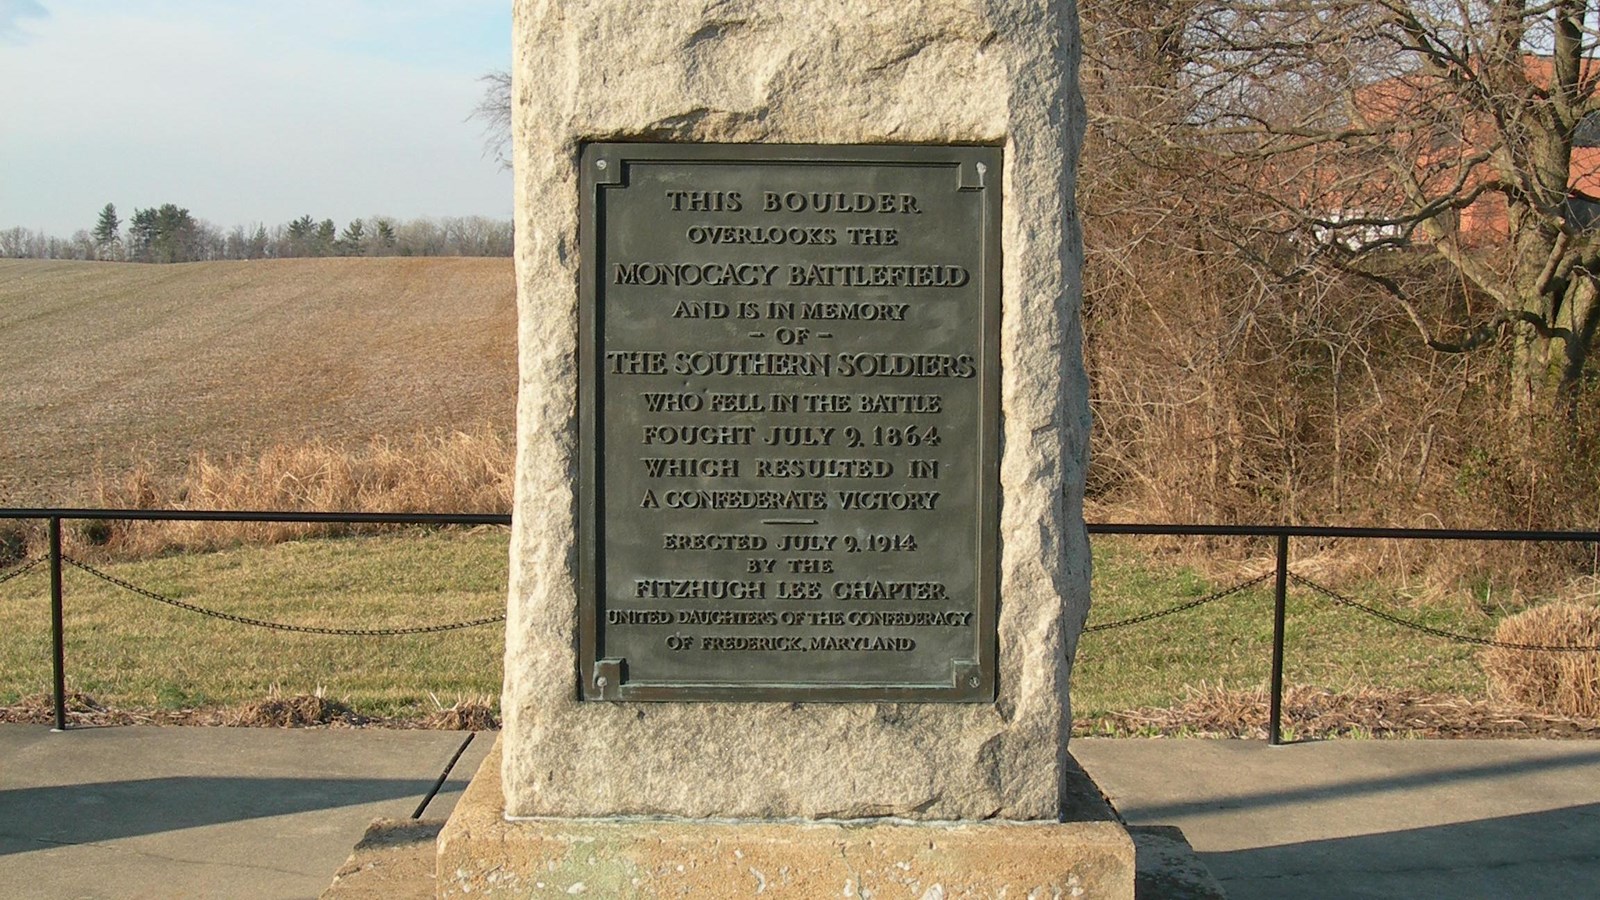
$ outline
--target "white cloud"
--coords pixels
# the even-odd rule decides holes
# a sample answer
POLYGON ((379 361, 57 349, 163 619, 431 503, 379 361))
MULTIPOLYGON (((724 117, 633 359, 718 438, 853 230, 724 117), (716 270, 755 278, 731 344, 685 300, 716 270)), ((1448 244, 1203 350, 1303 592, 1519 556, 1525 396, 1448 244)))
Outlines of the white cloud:
POLYGON ((0 0, 0 44, 22 44, 30 37, 23 24, 24 20, 48 18, 49 12, 37 0, 0 0))

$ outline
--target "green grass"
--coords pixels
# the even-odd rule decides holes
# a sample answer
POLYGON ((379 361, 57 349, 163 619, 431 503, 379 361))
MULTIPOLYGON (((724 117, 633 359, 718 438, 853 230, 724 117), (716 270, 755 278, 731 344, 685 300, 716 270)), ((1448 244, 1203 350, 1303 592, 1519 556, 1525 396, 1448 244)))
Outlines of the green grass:
MULTIPOLYGON (((214 619, 158 603, 69 567, 64 573, 65 653, 68 686, 112 707, 130 708, 228 707, 258 700, 276 691, 289 695, 321 691, 367 715, 418 717, 460 699, 498 700, 504 642, 503 623, 429 635, 358 637, 286 633, 214 619)), ((454 622, 503 613, 506 588, 507 533, 487 529, 301 542, 98 566, 105 572, 168 597, 232 614, 292 624, 346 628, 386 628, 454 622)), ((41 567, 0 586, 0 701, 9 702, 50 689, 48 575, 41 567)))
MULTIPOLYGON (((1270 582, 1197 608, 1143 624, 1082 635, 1073 676, 1074 714, 1079 719, 1132 708, 1169 706, 1183 697, 1185 687, 1205 683, 1235 690, 1265 686, 1270 674, 1273 599, 1270 582)), ((1285 681, 1337 689, 1361 686, 1414 689, 1476 698, 1484 696, 1485 679, 1474 660, 1476 647, 1418 634, 1337 604, 1291 584, 1286 606, 1285 681)), ((1174 606, 1227 587, 1232 582, 1212 583, 1185 567, 1164 565, 1141 550, 1136 539, 1098 539, 1095 544, 1094 593, 1089 623, 1110 622, 1174 606)), ((1480 612, 1436 606, 1395 609, 1382 586, 1368 584, 1345 587, 1348 596, 1432 627, 1485 636, 1492 626, 1480 612)))
MULTIPOLYGON (((496 624, 440 634, 396 637, 345 637, 284 633, 212 619, 162 605, 68 567, 65 582, 68 686, 116 708, 230 707, 272 694, 323 693, 367 715, 417 717, 462 698, 498 700, 505 626, 496 624)), ((166 596, 238 615, 305 625, 376 628, 450 622, 497 614, 504 609, 507 536, 499 529, 308 541, 104 565, 106 572, 166 596)), ((1236 689, 1259 687, 1268 680, 1272 624, 1270 587, 1259 587, 1183 613, 1134 626, 1083 635, 1073 679, 1074 711, 1079 718, 1180 701, 1187 687, 1206 683, 1236 689)), ((1485 686, 1471 647, 1415 634, 1295 589, 1288 604, 1286 681, 1328 687, 1381 686, 1481 697, 1485 686)), ((1091 625, 1162 609, 1227 587, 1145 553, 1135 539, 1098 539, 1091 625)), ((0 587, 0 702, 49 690, 48 579, 42 566, 0 587)), ((1456 610, 1434 606, 1400 610, 1403 617, 1454 630, 1485 635, 1489 619, 1465 604, 1456 610)), ((1355 586, 1348 593, 1384 605, 1389 594, 1374 586, 1355 586)))

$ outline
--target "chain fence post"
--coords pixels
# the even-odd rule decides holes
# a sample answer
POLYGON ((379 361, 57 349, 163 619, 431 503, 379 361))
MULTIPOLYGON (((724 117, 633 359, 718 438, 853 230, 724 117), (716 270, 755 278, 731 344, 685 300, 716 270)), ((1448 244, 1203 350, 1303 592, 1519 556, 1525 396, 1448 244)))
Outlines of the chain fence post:
POLYGON ((53 731, 62 732, 67 730, 64 660, 61 517, 53 515, 49 520, 49 544, 51 591, 51 628, 53 656, 53 696, 55 725, 53 731))
POLYGON ((1274 598, 1274 625, 1270 685, 1270 699, 1268 741, 1269 746, 1281 745, 1281 725, 1283 682, 1283 665, 1286 617, 1287 566, 1288 556, 1289 536, 1286 531, 1277 535, 1274 598))

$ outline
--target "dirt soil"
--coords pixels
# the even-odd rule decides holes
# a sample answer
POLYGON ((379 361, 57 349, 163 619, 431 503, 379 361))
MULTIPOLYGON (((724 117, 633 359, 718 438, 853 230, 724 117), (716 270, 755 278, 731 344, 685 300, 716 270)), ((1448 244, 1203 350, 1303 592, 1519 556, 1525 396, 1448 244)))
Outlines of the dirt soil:
MULTIPOLYGON (((1291 686, 1284 694, 1284 736, 1290 740, 1341 738, 1505 738, 1600 739, 1600 721, 1573 718, 1456 697, 1371 688, 1341 693, 1307 686, 1291 686)), ((112 709, 79 692, 70 692, 66 699, 69 726, 162 725, 249 727, 377 727, 480 731, 497 729, 500 723, 487 704, 463 702, 420 719, 389 719, 364 716, 339 703, 308 695, 274 697, 237 707, 165 710, 112 709)), ((1204 737, 1265 739, 1268 707, 1265 690, 1238 692, 1201 689, 1176 707, 1125 711, 1075 722, 1075 735, 1141 737, 1204 737)), ((53 701, 49 695, 35 695, 0 709, 0 723, 53 724, 53 701)))
MULTIPOLYGON (((157 710, 110 708, 83 692, 69 691, 65 698, 68 727, 132 725, 220 726, 229 727, 383 727, 409 729, 474 731, 497 730, 501 724, 491 708, 477 701, 465 701, 420 718, 386 718, 361 715, 340 702, 312 695, 274 696, 236 707, 157 710)), ((49 694, 28 696, 8 706, 0 706, 0 724, 54 724, 54 702, 49 694)))
MULTIPOLYGON (((1600 739, 1600 721, 1580 719, 1480 700, 1408 690, 1365 688, 1338 692, 1311 686, 1287 686, 1282 702, 1282 734, 1288 740, 1348 737, 1454 738, 1559 738, 1600 739)), ((1214 688, 1198 688, 1177 706, 1124 711, 1075 721, 1075 735, 1266 738, 1270 704, 1266 690, 1230 691, 1214 688)))
POLYGON ((514 275, 509 258, 344 258, 192 263, 172 265, 0 259, 0 344, 8 348, 0 378, 0 506, 22 507, 82 503, 90 499, 96 465, 115 473, 145 459, 167 474, 179 474, 194 453, 245 453, 314 436, 330 440, 354 440, 493 425, 513 426, 516 389, 514 275))

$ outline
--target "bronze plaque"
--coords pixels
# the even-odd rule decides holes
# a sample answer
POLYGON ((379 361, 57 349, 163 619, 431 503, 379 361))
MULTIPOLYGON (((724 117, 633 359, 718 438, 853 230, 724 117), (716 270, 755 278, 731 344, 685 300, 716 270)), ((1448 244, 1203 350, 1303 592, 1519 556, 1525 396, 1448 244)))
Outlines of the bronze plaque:
POLYGON ((580 696, 595 700, 990 701, 995 697, 1001 151, 994 147, 647 144, 590 144, 582 152, 580 354, 580 696))

